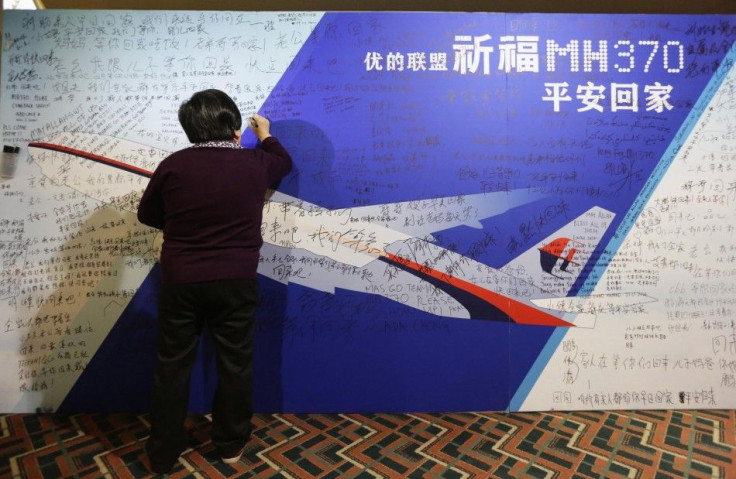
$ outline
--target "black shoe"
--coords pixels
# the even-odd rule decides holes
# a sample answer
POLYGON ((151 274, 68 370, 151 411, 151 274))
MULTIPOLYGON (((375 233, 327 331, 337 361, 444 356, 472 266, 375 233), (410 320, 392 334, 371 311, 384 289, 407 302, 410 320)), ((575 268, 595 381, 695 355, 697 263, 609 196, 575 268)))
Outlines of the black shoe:
POLYGON ((163 447, 162 443, 153 441, 149 438, 146 444, 145 448, 149 461, 151 471, 157 474, 165 474, 171 471, 178 461, 181 454, 185 451, 187 447, 186 443, 179 445, 178 449, 173 449, 170 447, 163 447))
POLYGON ((181 452, 172 457, 170 455, 168 459, 163 459, 159 457, 153 458, 149 453, 148 457, 151 471, 157 474, 165 474, 171 471, 177 463, 181 454, 181 452))
POLYGON ((246 449, 247 443, 238 451, 232 454, 224 454, 220 457, 222 461, 227 464, 233 464, 239 462, 246 449))
POLYGON ((178 461, 178 457, 172 462, 168 462, 150 461, 150 467, 151 471, 157 474, 166 474, 172 470, 175 465, 178 461))

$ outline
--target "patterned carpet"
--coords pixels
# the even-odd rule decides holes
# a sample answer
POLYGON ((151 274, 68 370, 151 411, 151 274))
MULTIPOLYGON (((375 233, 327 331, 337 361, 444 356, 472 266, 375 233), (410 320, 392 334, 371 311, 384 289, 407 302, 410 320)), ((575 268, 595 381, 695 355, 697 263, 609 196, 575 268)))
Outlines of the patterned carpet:
MULTIPOLYGON (((696 411, 654 411, 414 414, 256 415, 254 437, 240 462, 229 466, 219 461, 209 440, 210 423, 207 416, 190 416, 191 447, 182 456, 169 477, 204 478, 237 477, 288 478, 608 478, 736 478, 736 411, 696 411)), ((0 415, 0 478, 135 478, 151 476, 143 449, 148 432, 147 416, 130 414, 26 415, 0 415)))

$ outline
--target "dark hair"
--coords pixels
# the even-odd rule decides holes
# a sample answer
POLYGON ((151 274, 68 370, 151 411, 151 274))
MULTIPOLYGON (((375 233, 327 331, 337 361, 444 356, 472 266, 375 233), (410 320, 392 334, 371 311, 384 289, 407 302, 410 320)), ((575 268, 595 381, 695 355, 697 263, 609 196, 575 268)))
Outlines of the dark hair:
POLYGON ((214 89, 208 89, 196 93, 187 101, 180 106, 178 114, 179 121, 183 128, 190 142, 197 143, 212 141, 233 141, 235 131, 240 129, 242 125, 241 115, 234 101, 224 92, 214 89))

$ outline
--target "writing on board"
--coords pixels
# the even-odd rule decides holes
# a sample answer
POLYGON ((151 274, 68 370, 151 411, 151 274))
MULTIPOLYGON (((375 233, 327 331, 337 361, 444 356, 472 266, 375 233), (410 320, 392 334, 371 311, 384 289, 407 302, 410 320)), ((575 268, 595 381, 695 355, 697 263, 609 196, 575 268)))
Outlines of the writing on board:
MULTIPOLYGON (((339 365, 363 373, 362 353, 372 350, 372 366, 398 372, 412 391, 436 390, 437 385, 493 384, 489 407, 507 408, 509 392, 519 383, 534 383, 514 408, 679 407, 729 407, 734 386, 733 263, 734 140, 731 54, 734 33, 720 17, 593 16, 580 23, 572 16, 389 14, 44 11, 10 13, 3 32, 2 118, 4 143, 24 145, 16 177, 0 182, 0 307, 3 350, 17 367, 0 373, 4 409, 56 408, 95 362, 94 355, 121 337, 142 339, 128 352, 114 349, 115 361, 150 346, 154 325, 150 311, 132 311, 149 301, 162 235, 137 223, 134 211, 149 174, 169 152, 189 146, 177 120, 177 105, 197 90, 214 87, 230 92, 244 114, 259 111, 271 117, 274 132, 294 154, 296 168, 264 202, 263 248, 258 270, 265 292, 257 328, 288 377, 309 378, 308 368, 321 373, 290 391, 315 386, 339 365), (425 370, 434 371, 433 385, 421 383, 425 370)), ((481 393, 459 390, 458 401, 472 400, 481 393)), ((376 378, 360 375, 362 391, 376 378)))

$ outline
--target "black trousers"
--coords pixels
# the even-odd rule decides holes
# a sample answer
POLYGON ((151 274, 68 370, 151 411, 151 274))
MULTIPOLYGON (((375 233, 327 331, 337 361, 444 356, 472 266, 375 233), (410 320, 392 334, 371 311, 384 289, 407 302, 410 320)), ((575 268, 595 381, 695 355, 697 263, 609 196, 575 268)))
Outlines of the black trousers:
POLYGON ((258 299, 257 280, 223 280, 196 283, 164 284, 159 297, 159 327, 156 350, 157 356, 152 396, 151 433, 146 448, 151 462, 165 466, 174 463, 187 446, 188 438, 184 425, 188 411, 190 378, 200 334, 205 324, 212 336, 216 351, 218 379, 212 411, 212 440, 219 453, 226 457, 237 453, 249 439, 252 428, 252 346, 256 310, 258 299))

